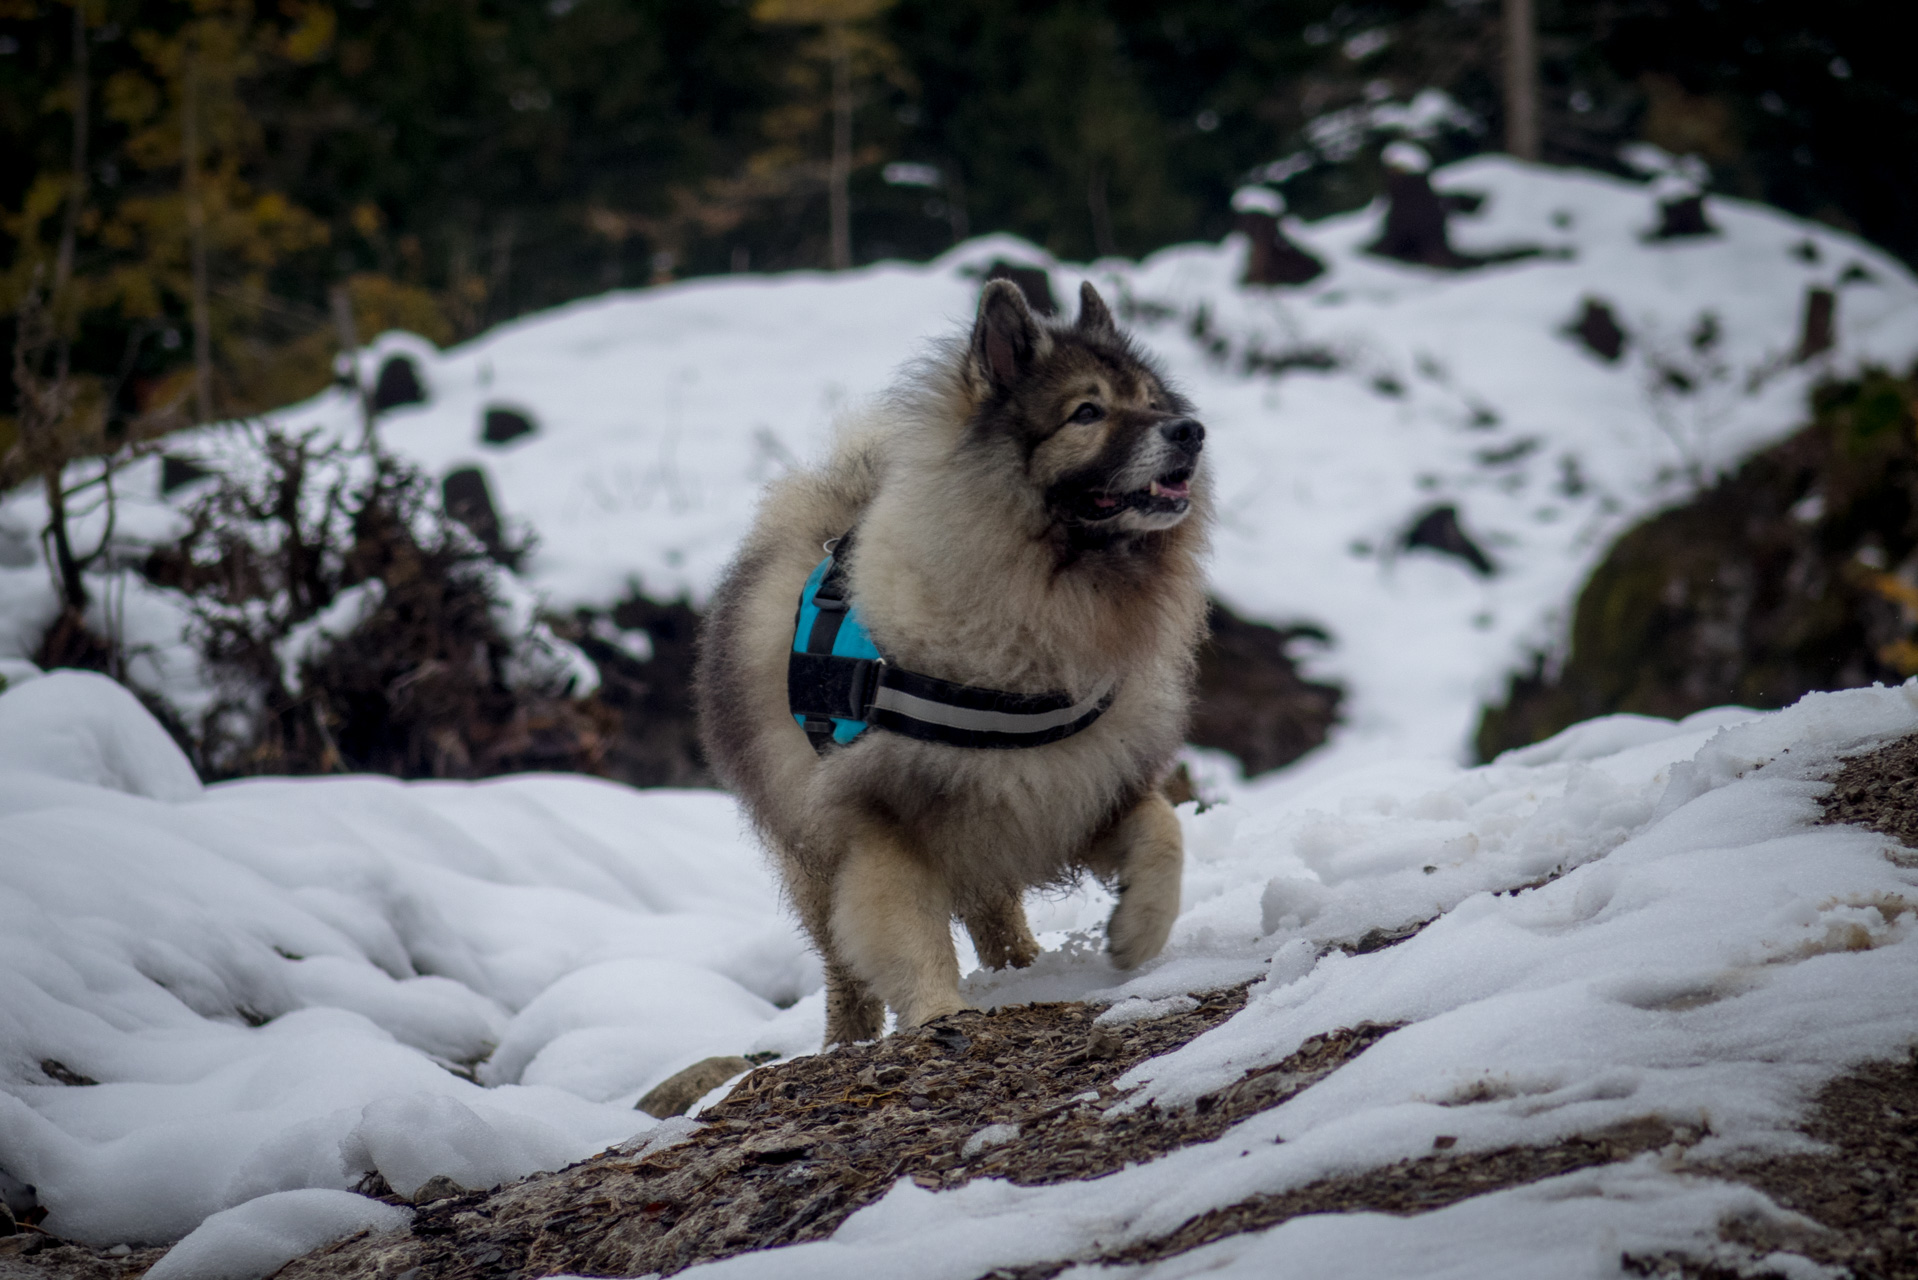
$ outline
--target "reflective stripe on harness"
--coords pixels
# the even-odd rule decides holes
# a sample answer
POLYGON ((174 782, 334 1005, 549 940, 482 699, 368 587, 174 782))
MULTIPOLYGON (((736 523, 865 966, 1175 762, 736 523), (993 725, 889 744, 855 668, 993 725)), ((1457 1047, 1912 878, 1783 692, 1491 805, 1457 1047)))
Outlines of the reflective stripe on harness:
POLYGON ((887 662, 863 627, 850 601, 843 566, 852 536, 848 534, 827 545, 828 555, 810 575, 800 597, 788 672, 789 709, 822 755, 831 745, 849 743, 872 725, 921 740, 974 748, 1024 748, 1060 741, 1090 726, 1112 704, 1112 683, 1076 702, 1066 693, 1023 695, 951 682, 901 669, 887 662))

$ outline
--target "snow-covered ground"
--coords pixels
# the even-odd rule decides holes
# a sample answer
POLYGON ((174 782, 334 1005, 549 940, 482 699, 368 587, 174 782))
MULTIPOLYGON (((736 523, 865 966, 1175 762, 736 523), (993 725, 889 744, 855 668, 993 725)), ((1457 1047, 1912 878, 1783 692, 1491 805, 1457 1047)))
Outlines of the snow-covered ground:
MULTIPOLYGON (((1646 187, 1487 157, 1440 171, 1436 185, 1489 197, 1455 232, 1466 250, 1527 242, 1570 252, 1454 275, 1364 257, 1378 209, 1292 228, 1332 269, 1303 290, 1238 288, 1242 244, 1172 248, 1141 263, 1058 264, 1008 238, 978 240, 929 265, 714 280, 581 302, 442 353, 395 334, 365 352, 366 377, 399 350, 417 358, 431 400, 382 418, 382 439, 432 472, 481 465, 506 515, 540 536, 526 576, 551 605, 609 604, 628 588, 702 600, 750 516, 757 483, 821 449, 836 409, 882 389, 896 366, 968 319, 982 267, 997 258, 1045 263, 1059 297, 1094 279, 1203 407, 1222 497, 1214 576, 1220 596, 1254 618, 1315 621, 1333 636, 1311 669, 1347 685, 1346 721, 1325 751, 1253 785, 1198 759, 1217 808, 1187 811, 1186 907, 1165 957, 1122 985, 1097 949, 1108 900, 1096 889, 1030 904, 1048 953, 1030 972, 967 979, 981 1003, 1083 996, 1116 1003, 1261 978, 1242 1014, 1139 1074, 1141 1098, 1188 1099, 1359 1019, 1411 1023, 1317 1087, 1210 1144, 1090 1184, 1038 1189, 983 1182, 937 1196, 903 1185, 823 1243, 718 1265, 735 1272, 964 1275, 1149 1236, 1206 1207, 1427 1151, 1442 1132, 1465 1150, 1552 1139, 1647 1113, 1710 1131, 1702 1154, 1788 1144, 1791 1111, 1822 1078, 1863 1057, 1901 1052, 1918 1023, 1917 875, 1884 858, 1877 837, 1813 826, 1817 773, 1836 756, 1918 728, 1918 686, 1817 697, 1776 716, 1712 712, 1682 724, 1612 717, 1476 770, 1458 762, 1481 700, 1558 629, 1582 578, 1612 536, 1704 475, 1793 430, 1816 376, 1918 356, 1918 281, 1891 259, 1838 233, 1753 206, 1715 201, 1719 238, 1653 245, 1646 187), (1414 515, 1453 502, 1500 572, 1396 547, 1414 515), (1806 286, 1838 288, 1838 348, 1807 365, 1790 363, 1806 286), (1615 366, 1564 336, 1587 296, 1606 300, 1632 338, 1615 366), (1402 946, 1349 958, 1326 945, 1438 915, 1402 946), (499 448, 480 441, 485 409, 527 411, 539 429, 499 448), (1339 366, 1272 375, 1259 363, 1320 348, 1339 366)), ((817 975, 728 799, 547 776, 445 785, 348 778, 201 785, 157 724, 117 685, 15 663, 52 613, 33 494, 0 506, 0 949, 0 1171, 38 1187, 52 1230, 100 1243, 174 1240, 214 1213, 191 1257, 228 1257, 370 1218, 334 1195, 376 1169, 404 1192, 440 1172, 476 1186, 566 1162, 653 1130, 633 1101, 679 1067, 709 1054, 811 1050, 823 1027, 817 975)), ((1308 1219, 1160 1267, 1270 1273, 1272 1257, 1325 1257, 1355 1275, 1502 1273, 1535 1246, 1601 1275, 1623 1248, 1706 1240, 1715 1217, 1754 1195, 1691 1181, 1652 1158, 1400 1221, 1308 1219)), ((145 648, 133 676, 186 707, 200 695, 177 600, 125 577, 99 582, 100 622, 145 648)), ((123 563, 176 525, 152 460, 121 477, 123 563)), ((278 415, 285 427, 357 433, 353 407, 334 394, 278 415)), ((177 446, 216 463, 238 436, 210 430, 177 446)))
MULTIPOLYGON (((458 785, 339 779, 199 785, 168 738, 126 691, 98 676, 17 669, 0 709, 0 1046, 0 1167, 40 1188, 51 1230, 99 1242, 168 1240, 227 1208, 191 1240, 192 1258, 257 1257, 263 1223, 302 1246, 373 1221, 333 1195, 375 1169, 404 1192, 441 1173, 475 1186, 558 1165, 654 1129, 632 1101, 671 1070, 708 1053, 812 1049, 824 1016, 815 977, 725 799, 545 776, 458 785), (55 1083, 58 1067, 100 1083, 55 1083)), ((1813 696, 1784 713, 1708 712, 1681 723, 1612 716, 1473 770, 1430 757, 1370 766, 1306 785, 1280 776, 1184 820, 1190 853, 1185 910, 1163 958, 1124 981, 1097 951, 1106 899, 1092 891, 1035 904, 1045 955, 1031 971, 969 979, 980 1004, 1080 996, 1149 1017, 1149 1001, 1254 978, 1246 1009, 1180 1050, 1134 1069, 1135 1105, 1184 1103, 1289 1054, 1310 1036, 1367 1020, 1408 1024, 1323 1082, 1213 1141, 1094 1182, 1025 1189, 989 1180, 936 1196, 904 1182, 824 1242, 713 1265, 715 1274, 975 1276, 995 1266, 1085 1254, 1165 1232, 1204 1209, 1429 1152, 1441 1134, 1463 1151, 1548 1142, 1650 1115, 1703 1135, 1692 1158, 1793 1147, 1792 1116, 1821 1081, 1859 1060, 1902 1054, 1918 1029, 1918 872, 1869 832, 1815 825, 1820 776, 1839 757, 1918 730, 1918 684, 1813 696), (1437 917, 1408 942, 1359 956, 1331 944, 1437 917)), ((1614 1274, 1620 1250, 1709 1247, 1722 1215, 1784 1216, 1752 1192, 1688 1178, 1676 1152, 1555 1180, 1396 1225, 1367 1216, 1295 1222, 1157 1269, 1259 1275, 1297 1249, 1358 1275, 1537 1274, 1540 1246, 1573 1274, 1614 1274)))

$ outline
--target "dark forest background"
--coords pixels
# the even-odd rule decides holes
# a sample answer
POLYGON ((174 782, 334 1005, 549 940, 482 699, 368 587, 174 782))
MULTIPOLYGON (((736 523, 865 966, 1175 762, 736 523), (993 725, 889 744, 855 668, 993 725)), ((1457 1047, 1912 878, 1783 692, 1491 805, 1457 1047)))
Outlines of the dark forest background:
MULTIPOLYGON (((4 344, 45 376, 15 381, 13 413, 0 423, 0 455, 7 454, 35 385, 68 398, 55 415, 111 442, 189 419, 259 410, 318 390, 344 341, 401 325, 445 344, 519 314, 603 290, 718 272, 824 266, 832 262, 829 198, 836 65, 851 105, 851 260, 930 257, 971 233, 1010 230, 1070 259, 1143 252, 1229 229, 1229 192, 1255 168, 1306 149, 1306 124, 1368 98, 1444 88, 1483 126, 1447 135, 1440 157, 1500 145, 1500 7, 1496 0, 1071 0, 1043 5, 1002 0, 541 0, 49 0, 0 0, 0 302, 4 344)), ((1710 162, 1715 190, 1756 198, 1854 230, 1918 263, 1918 79, 1908 67, 1918 23, 1909 8, 1854 0, 1539 0, 1542 158, 1614 169, 1619 144, 1639 137, 1710 162)), ((1376 157, 1366 150, 1289 178, 1285 194, 1308 217, 1363 203, 1377 190, 1376 157)))

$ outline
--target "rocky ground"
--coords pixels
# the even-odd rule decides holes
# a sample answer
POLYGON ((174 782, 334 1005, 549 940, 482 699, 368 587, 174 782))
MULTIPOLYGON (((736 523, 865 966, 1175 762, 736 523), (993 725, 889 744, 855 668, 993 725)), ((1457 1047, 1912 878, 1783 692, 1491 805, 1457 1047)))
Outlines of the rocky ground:
MULTIPOLYGON (((1243 1118, 1286 1101, 1392 1033, 1392 1026, 1365 1024, 1311 1039, 1298 1052, 1184 1108, 1104 1115, 1126 1095, 1114 1084, 1132 1065, 1181 1045, 1232 1015, 1244 1003, 1242 990, 1194 994, 1191 1007, 1153 1020, 1106 1026, 1083 1004, 1038 1004, 960 1015, 912 1033, 758 1068, 672 1146, 605 1153, 573 1167, 485 1192, 428 1184, 410 1231, 355 1236, 287 1265, 278 1280, 372 1280, 404 1274, 415 1280, 514 1280, 564 1272, 605 1275, 669 1274, 699 1262, 824 1236, 903 1177, 935 1190, 987 1176, 1029 1185, 1093 1178, 1220 1135, 1243 1118)), ((1864 1064, 1820 1092, 1802 1127, 1825 1151, 1766 1160, 1689 1165, 1702 1174, 1748 1183, 1828 1229, 1783 1239, 1761 1238, 1749 1224, 1726 1222, 1725 1239, 1760 1256, 1779 1248, 1867 1277, 1918 1280, 1918 1049, 1910 1060, 1864 1064)), ((1701 1135, 1650 1117, 1555 1145, 1453 1154, 1443 1136, 1427 1157, 1223 1206, 1113 1256, 1064 1258, 998 1275, 1038 1280, 1082 1261, 1135 1262, 1164 1258, 1304 1214, 1365 1210, 1414 1215, 1497 1190, 1659 1149, 1678 1159, 1701 1135)), ((1825 802, 1826 820, 1866 826, 1918 848, 1918 737, 1846 762, 1825 802)), ((135 1280, 163 1250, 103 1251, 61 1241, 23 1223, 0 1242, 0 1280, 135 1280)), ((1731 1276, 1722 1263, 1675 1255, 1624 1255, 1623 1268, 1639 1275, 1731 1276)), ((1394 945, 1402 936, 1365 938, 1355 950, 1394 945)), ((400 1202, 377 1183, 361 1189, 400 1202)))

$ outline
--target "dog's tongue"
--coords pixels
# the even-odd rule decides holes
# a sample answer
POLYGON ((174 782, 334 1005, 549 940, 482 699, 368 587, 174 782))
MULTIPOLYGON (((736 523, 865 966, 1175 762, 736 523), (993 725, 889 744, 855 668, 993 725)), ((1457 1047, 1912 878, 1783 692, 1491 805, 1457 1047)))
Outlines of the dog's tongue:
POLYGON ((1183 499, 1189 497, 1190 491, 1190 481, 1181 481, 1171 484, 1167 484, 1154 480, 1150 486, 1150 496, 1177 499, 1183 499))

